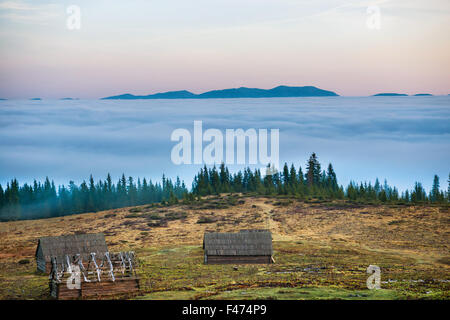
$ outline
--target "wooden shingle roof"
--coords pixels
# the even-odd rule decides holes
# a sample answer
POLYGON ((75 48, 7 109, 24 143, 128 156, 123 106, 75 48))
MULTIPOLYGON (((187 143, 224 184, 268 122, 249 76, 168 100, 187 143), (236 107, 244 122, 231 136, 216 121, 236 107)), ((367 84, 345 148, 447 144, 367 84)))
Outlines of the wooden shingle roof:
POLYGON ((206 233, 204 235, 203 247, 206 255, 233 256, 249 256, 272 255, 273 251, 272 246, 272 239, 271 232, 267 230, 243 230, 237 233, 220 233, 216 232, 206 233))
POLYGON ((95 234, 84 234, 68 235, 39 238, 36 253, 37 256, 39 248, 41 248, 45 260, 49 262, 52 256, 59 258, 68 255, 81 254, 83 258, 88 257, 90 253, 95 252, 98 254, 103 254, 108 251, 103 232, 95 234))

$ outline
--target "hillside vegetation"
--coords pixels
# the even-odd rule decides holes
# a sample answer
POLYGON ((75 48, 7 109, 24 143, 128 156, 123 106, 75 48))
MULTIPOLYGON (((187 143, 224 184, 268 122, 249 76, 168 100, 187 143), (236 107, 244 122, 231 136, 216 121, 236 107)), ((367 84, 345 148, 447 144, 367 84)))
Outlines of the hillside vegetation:
POLYGON ((35 181, 31 184, 24 183, 21 187, 16 178, 7 183, 5 191, 0 184, 0 221, 59 217, 74 214, 107 210, 154 203, 175 204, 182 199, 185 204, 190 203, 202 196, 217 195, 223 193, 243 193, 248 195, 281 196, 288 196, 307 201, 314 199, 327 200, 348 200, 370 205, 377 204, 418 204, 449 205, 450 177, 447 191, 441 190, 440 179, 436 174, 433 179, 433 185, 428 195, 420 182, 415 182, 414 189, 401 192, 394 186, 389 186, 386 179, 382 185, 377 178, 372 186, 372 182, 356 183, 351 180, 346 189, 338 183, 337 176, 330 162, 326 171, 323 170, 316 154, 312 153, 306 165, 306 172, 304 174, 301 166, 297 169, 292 163, 290 167, 285 163, 282 171, 278 171, 275 167, 268 165, 264 173, 259 169, 252 170, 248 167, 232 174, 223 163, 218 167, 207 168, 206 165, 194 176, 191 190, 177 177, 174 182, 163 175, 161 183, 149 181, 145 178, 135 180, 131 176, 126 179, 124 173, 115 185, 109 173, 105 180, 95 181, 91 174, 88 182, 84 181, 78 186, 71 180, 67 186, 61 185, 57 187, 47 176, 44 183, 35 181))
POLYGON ((363 205, 343 200, 323 201, 317 200, 303 201, 287 197, 246 196, 241 194, 221 194, 206 197, 188 204, 161 205, 154 204, 38 220, 0 222, 0 299, 49 299, 47 276, 37 274, 34 256, 38 237, 67 234, 104 232, 110 251, 135 250, 140 263, 141 291, 139 296, 121 298, 150 299, 450 299, 450 224, 449 207, 442 205, 363 205), (250 228, 266 228, 272 230, 275 263, 271 265, 203 265, 202 242, 204 232, 213 231, 233 232, 250 228), (372 264, 381 267, 381 290, 368 290, 366 286, 367 267, 372 264))

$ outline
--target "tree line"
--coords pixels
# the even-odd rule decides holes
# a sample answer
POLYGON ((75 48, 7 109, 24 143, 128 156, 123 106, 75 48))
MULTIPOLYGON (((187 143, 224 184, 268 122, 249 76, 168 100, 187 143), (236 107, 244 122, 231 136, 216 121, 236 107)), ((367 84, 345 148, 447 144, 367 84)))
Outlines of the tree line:
POLYGON ((223 163, 218 169, 214 167, 209 169, 205 166, 194 178, 192 193, 201 196, 231 192, 255 193, 262 195, 290 195, 302 199, 314 198, 323 199, 345 199, 363 202, 392 202, 415 203, 444 203, 449 201, 450 185, 450 174, 448 179, 449 186, 447 192, 440 190, 439 176, 435 175, 431 192, 427 194, 421 183, 417 182, 412 190, 406 190, 400 194, 397 188, 389 186, 385 179, 382 185, 377 178, 374 184, 365 182, 358 184, 351 181, 346 188, 338 184, 336 173, 331 163, 327 166, 327 170, 322 170, 321 165, 315 153, 313 153, 307 162, 304 174, 301 165, 297 170, 293 164, 289 166, 285 163, 283 169, 279 172, 268 166, 263 175, 259 169, 252 171, 249 167, 232 175, 223 163))
POLYGON ((439 177, 435 174, 431 191, 427 193, 421 183, 416 182, 413 189, 400 193, 396 187, 389 186, 385 180, 382 185, 377 178, 375 184, 350 182, 346 188, 339 184, 331 162, 324 171, 314 152, 307 162, 304 173, 301 166, 297 169, 292 163, 289 167, 286 163, 280 172, 269 165, 263 173, 258 169, 252 170, 248 167, 232 175, 224 164, 210 168, 204 167, 195 175, 190 191, 178 177, 174 182, 163 175, 161 182, 154 183, 146 178, 135 180, 131 177, 126 178, 124 174, 115 184, 108 173, 106 180, 95 182, 92 176, 77 186, 72 180, 67 187, 63 185, 57 187, 47 177, 43 183, 35 181, 31 185, 27 184, 20 186, 16 178, 8 182, 5 189, 0 185, 0 220, 47 218, 86 212, 93 212, 103 210, 161 202, 172 204, 183 198, 185 202, 194 201, 202 196, 224 193, 249 193, 261 195, 279 195, 294 196, 301 200, 314 198, 321 199, 344 199, 366 203, 382 202, 399 203, 448 203, 450 191, 450 174, 448 190, 444 192, 440 188, 439 177))
POLYGON ((154 183, 150 180, 137 178, 137 182, 131 177, 126 178, 123 174, 117 183, 113 183, 109 173, 106 179, 95 182, 91 174, 88 182, 84 181, 78 186, 72 180, 67 187, 63 185, 56 188, 54 182, 47 177, 43 183, 34 181, 32 185, 25 184, 21 187, 16 179, 11 180, 6 186, 5 191, 0 184, 0 221, 22 219, 48 218, 86 212, 92 212, 130 206, 166 201, 172 203, 183 197, 188 191, 184 183, 178 178, 174 182, 163 175, 161 183, 154 183))

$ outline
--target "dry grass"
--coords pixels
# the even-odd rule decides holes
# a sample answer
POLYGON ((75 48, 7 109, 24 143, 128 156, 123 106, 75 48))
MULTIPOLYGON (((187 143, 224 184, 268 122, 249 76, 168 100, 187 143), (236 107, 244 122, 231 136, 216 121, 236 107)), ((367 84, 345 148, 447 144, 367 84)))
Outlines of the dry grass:
POLYGON ((449 298, 450 264, 450 216, 448 207, 417 206, 362 206, 343 202, 321 203, 308 203, 267 198, 221 195, 195 205, 176 205, 168 207, 144 206, 47 219, 9 222, 0 223, 0 299, 43 299, 47 297, 47 277, 35 274, 34 254, 38 237, 77 233, 104 232, 110 251, 135 250, 142 261, 143 294, 145 298, 240 298, 242 294, 247 298, 327 298, 361 297, 359 293, 354 295, 347 290, 365 290, 366 269, 369 264, 378 264, 382 269, 383 288, 392 290, 384 294, 362 296, 371 298, 449 298), (231 266, 204 266, 201 247, 204 231, 234 231, 251 228, 269 228, 273 233, 276 264, 269 266, 239 266, 238 272, 231 266), (251 294, 238 293, 246 288, 252 288, 251 294), (29 258, 30 264, 18 263, 29 258), (308 291, 304 288, 317 288, 308 291), (292 288, 287 291, 280 288, 292 288))

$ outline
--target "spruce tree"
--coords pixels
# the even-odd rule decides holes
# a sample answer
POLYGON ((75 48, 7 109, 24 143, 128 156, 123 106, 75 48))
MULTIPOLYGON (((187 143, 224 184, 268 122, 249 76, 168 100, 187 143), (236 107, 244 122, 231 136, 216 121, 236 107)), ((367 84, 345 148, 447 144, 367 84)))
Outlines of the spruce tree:
POLYGON ((447 201, 450 201, 450 174, 449 172, 448 182, 447 197, 447 201))
POLYGON ((224 192, 225 193, 230 191, 230 182, 228 169, 226 168, 224 163, 221 163, 219 173, 220 183, 221 189, 220 187, 220 192, 224 192))
POLYGON ((315 153, 312 153, 307 163, 307 183, 309 187, 317 186, 319 184, 321 175, 321 166, 319 162, 315 153))
POLYGON ((287 163, 285 163, 283 168, 283 172, 282 179, 283 186, 280 191, 284 194, 288 194, 288 189, 290 185, 290 174, 289 169, 287 165, 287 163))
POLYGON ((329 163, 327 171, 327 183, 329 188, 333 191, 337 191, 338 187, 336 174, 331 163, 329 163))
POLYGON ((4 191, 1 184, 0 185, 0 214, 1 216, 1 212, 3 205, 4 207, 4 191))
POLYGON ((433 183, 432 188, 430 194, 430 201, 433 202, 439 202, 440 200, 440 190, 439 177, 436 175, 434 175, 433 183))
POLYGON ((289 193, 294 195, 297 193, 299 181, 298 182, 296 170, 293 164, 291 164, 289 176, 289 193))
POLYGON ((374 185, 374 190, 376 194, 377 199, 379 195, 379 194, 381 191, 381 186, 378 178, 377 177, 374 185))

